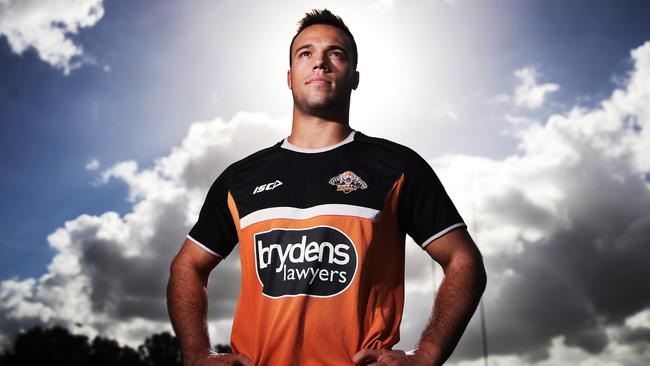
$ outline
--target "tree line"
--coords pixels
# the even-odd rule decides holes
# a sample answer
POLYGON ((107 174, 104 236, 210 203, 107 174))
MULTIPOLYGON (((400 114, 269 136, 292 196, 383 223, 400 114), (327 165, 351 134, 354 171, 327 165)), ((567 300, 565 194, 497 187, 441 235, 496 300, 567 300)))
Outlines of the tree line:
MULTIPOLYGON (((0 366, 14 366, 46 365, 69 366, 111 366, 115 365, 128 366, 183 366, 180 349, 176 337, 168 332, 164 332, 152 335, 146 339, 141 345, 134 349, 126 345, 122 346, 115 340, 98 336, 91 341, 87 336, 73 334, 65 328, 58 326, 47 328, 36 326, 17 335, 14 339, 12 345, 0 354, 0 366)), ((222 353, 231 352, 229 345, 216 345, 215 350, 222 353)))

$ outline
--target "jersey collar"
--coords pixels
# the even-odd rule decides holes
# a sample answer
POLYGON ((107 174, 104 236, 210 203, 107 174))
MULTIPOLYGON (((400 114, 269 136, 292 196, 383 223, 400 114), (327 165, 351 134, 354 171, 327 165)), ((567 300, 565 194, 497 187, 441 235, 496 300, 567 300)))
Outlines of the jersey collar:
POLYGON ((352 130, 350 134, 343 140, 339 143, 321 148, 302 148, 294 145, 288 142, 288 138, 284 138, 282 143, 281 148, 303 153, 318 153, 327 151, 332 150, 353 141, 356 131, 352 130))

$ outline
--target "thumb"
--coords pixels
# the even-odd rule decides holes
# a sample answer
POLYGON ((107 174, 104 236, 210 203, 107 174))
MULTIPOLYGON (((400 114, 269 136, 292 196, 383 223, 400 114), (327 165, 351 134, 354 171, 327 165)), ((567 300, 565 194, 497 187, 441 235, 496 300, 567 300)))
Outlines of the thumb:
POLYGON ((367 349, 362 349, 353 356, 353 361, 354 365, 364 365, 375 361, 379 358, 380 354, 379 350, 367 349))

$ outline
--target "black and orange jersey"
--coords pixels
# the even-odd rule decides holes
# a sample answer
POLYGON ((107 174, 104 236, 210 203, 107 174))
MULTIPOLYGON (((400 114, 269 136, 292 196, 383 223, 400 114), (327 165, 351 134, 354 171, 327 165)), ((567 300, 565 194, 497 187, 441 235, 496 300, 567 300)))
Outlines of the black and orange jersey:
POLYGON ((231 335, 231 348, 250 357, 256 365, 352 365, 352 356, 362 348, 378 349, 391 347, 398 342, 404 299, 405 234, 409 235, 423 248, 442 235, 465 224, 433 170, 417 153, 399 144, 353 131, 348 137, 338 144, 323 149, 303 149, 289 143, 286 139, 229 166, 214 182, 209 190, 197 222, 187 237, 208 252, 226 257, 239 242, 242 274, 242 282, 231 335))

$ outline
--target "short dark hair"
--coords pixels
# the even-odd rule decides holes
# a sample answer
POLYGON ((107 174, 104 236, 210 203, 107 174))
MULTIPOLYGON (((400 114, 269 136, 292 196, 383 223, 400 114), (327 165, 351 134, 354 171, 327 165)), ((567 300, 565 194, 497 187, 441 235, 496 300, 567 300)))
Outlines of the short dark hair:
POLYGON ((314 9, 310 12, 306 13, 304 17, 298 22, 299 27, 290 44, 289 65, 292 66, 292 56, 291 51, 296 37, 306 28, 313 25, 320 24, 330 25, 338 28, 344 32, 349 38, 352 44, 352 58, 354 69, 356 70, 358 59, 357 45, 352 34, 341 18, 339 16, 335 15, 326 8, 322 10, 314 9))

